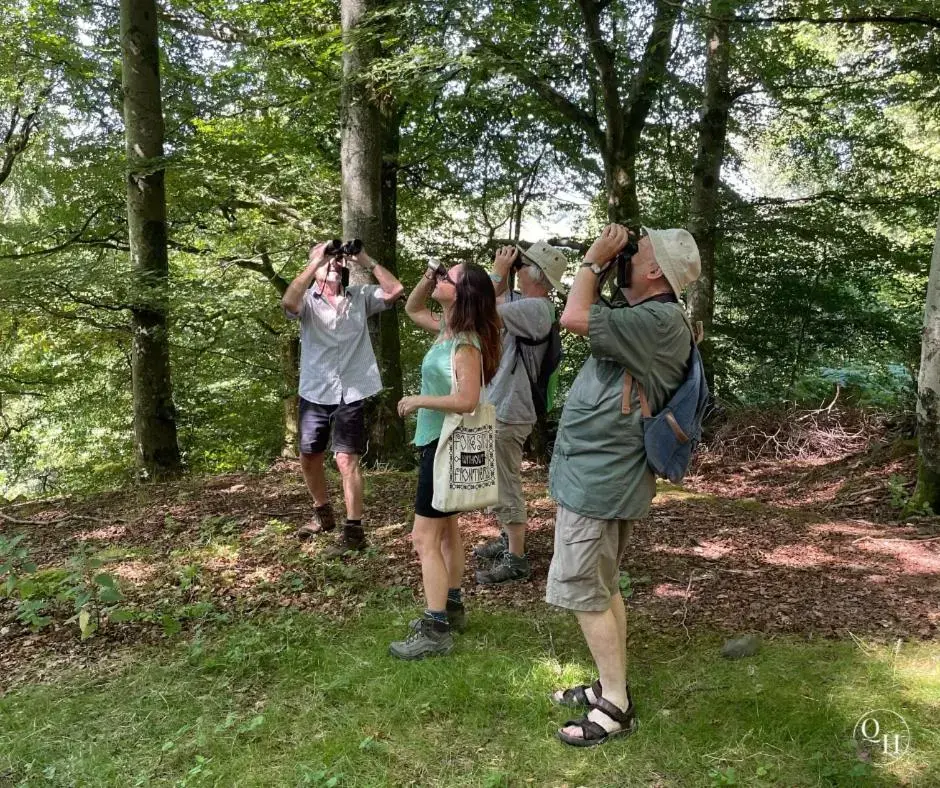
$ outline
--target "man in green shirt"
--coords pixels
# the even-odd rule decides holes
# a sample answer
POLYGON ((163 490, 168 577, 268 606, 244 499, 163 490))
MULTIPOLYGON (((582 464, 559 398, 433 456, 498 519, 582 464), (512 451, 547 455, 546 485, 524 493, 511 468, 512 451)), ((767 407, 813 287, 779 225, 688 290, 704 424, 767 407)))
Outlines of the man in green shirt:
POLYGON ((634 730, 634 711, 626 680, 626 615, 619 587, 619 566, 626 549, 634 521, 647 516, 655 490, 655 479, 646 461, 638 390, 641 386, 654 413, 660 411, 685 379, 692 342, 691 326, 678 298, 682 290, 700 276, 700 258, 694 239, 686 230, 641 230, 637 251, 628 263, 628 281, 622 291, 628 306, 614 309, 598 303, 598 279, 630 240, 627 228, 609 224, 588 251, 572 287, 560 322, 563 327, 590 340, 590 355, 573 384, 561 416, 550 471, 550 493, 557 503, 554 552, 546 589, 546 602, 574 611, 599 671, 598 682, 554 693, 555 702, 565 705, 589 705, 591 711, 579 721, 569 723, 557 733, 562 742, 589 747, 634 730))

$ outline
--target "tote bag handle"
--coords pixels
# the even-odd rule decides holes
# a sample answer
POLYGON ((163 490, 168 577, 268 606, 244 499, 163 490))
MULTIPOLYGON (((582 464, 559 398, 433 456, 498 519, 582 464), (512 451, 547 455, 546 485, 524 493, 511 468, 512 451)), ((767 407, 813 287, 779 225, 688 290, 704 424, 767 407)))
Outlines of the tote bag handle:
MULTIPOLYGON (((451 352, 451 369, 452 385, 451 394, 459 393, 459 387, 456 375, 456 353, 458 345, 455 337, 451 352)), ((482 355, 482 350, 477 348, 481 352, 480 365, 480 378, 481 384, 479 402, 485 404, 489 402, 486 391, 482 355)), ((473 347, 472 343, 463 343, 469 344, 473 347)))

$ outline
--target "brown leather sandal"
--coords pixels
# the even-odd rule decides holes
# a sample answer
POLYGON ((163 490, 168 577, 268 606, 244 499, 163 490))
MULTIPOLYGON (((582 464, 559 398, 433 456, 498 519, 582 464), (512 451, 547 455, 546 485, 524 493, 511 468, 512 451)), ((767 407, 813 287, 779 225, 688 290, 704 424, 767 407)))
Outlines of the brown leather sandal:
POLYGON ((551 702, 556 705, 574 708, 587 707, 592 705, 588 699, 586 694, 587 688, 593 691, 596 698, 602 697, 602 687, 599 679, 589 685, 585 684, 572 687, 564 690, 560 700, 556 697, 554 692, 549 695, 551 702))
POLYGON ((587 715, 578 720, 569 720, 558 730, 556 735, 563 743, 578 747, 591 747, 600 745, 613 738, 629 735, 636 730, 635 708, 627 688, 628 706, 626 712, 620 709, 602 697, 591 707, 600 711, 621 726, 618 730, 608 731, 599 724, 589 719, 587 715), (572 736, 564 732, 564 727, 577 726, 582 730, 582 737, 572 736))

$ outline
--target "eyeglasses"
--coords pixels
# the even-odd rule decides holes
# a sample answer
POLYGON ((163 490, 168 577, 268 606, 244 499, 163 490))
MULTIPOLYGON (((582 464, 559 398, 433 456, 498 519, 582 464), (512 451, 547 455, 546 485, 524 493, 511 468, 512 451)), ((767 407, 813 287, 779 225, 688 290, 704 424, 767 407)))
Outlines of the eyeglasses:
POLYGON ((435 276, 438 281, 446 281, 456 288, 457 282, 452 279, 449 274, 449 270, 442 267, 437 268, 435 272, 435 276))

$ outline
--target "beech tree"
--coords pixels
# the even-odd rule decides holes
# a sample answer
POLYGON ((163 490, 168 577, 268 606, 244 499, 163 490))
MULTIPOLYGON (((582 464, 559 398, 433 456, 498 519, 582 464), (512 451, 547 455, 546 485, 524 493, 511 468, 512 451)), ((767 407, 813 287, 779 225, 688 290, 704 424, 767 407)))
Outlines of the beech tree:
POLYGON ((157 8, 156 0, 121 0, 120 25, 122 60, 122 82, 126 153, 128 170, 126 180, 128 240, 137 280, 135 304, 131 310, 133 330, 132 359, 132 378, 134 409, 134 427, 138 462, 149 475, 158 477, 177 472, 181 464, 171 383, 167 291, 168 269, 164 150, 164 120, 161 100, 157 8))
POLYGON ((702 323, 706 333, 702 349, 706 365, 710 373, 710 330, 714 313, 715 265, 722 163, 724 158, 730 111, 733 97, 729 79, 730 57, 730 16, 734 7, 734 0, 712 0, 709 9, 710 17, 705 36, 705 80, 700 118, 696 159, 693 166, 688 228, 696 240, 701 259, 701 276, 689 289, 688 304, 693 324, 702 323))
POLYGON ((929 506, 934 513, 940 513, 940 214, 938 220, 930 267, 924 316, 917 398, 917 415, 919 458, 917 486, 908 508, 914 510, 929 506))
MULTIPOLYGON (((341 105, 342 226, 344 239, 360 238, 369 253, 392 273, 398 275, 393 232, 397 233, 395 202, 383 207, 383 182, 387 202, 397 200, 396 150, 390 151, 390 158, 383 172, 383 142, 397 143, 397 113, 390 106, 382 113, 380 101, 369 80, 369 71, 382 55, 375 24, 375 13, 382 5, 375 0, 341 0, 341 18, 343 41, 343 75, 341 105)), ((396 410, 397 401, 403 396, 397 309, 393 308, 369 319, 369 328, 384 387, 382 393, 368 403, 369 452, 374 460, 387 461, 400 453, 405 443, 404 425, 396 410)), ((374 279, 364 268, 354 266, 349 277, 353 284, 373 283, 374 279)))

